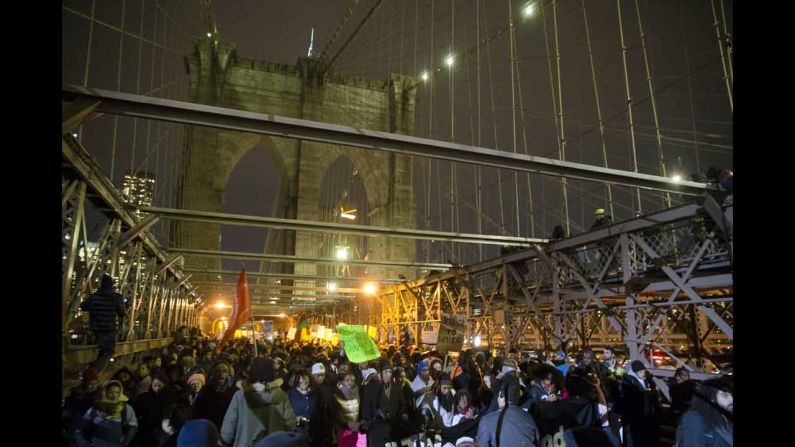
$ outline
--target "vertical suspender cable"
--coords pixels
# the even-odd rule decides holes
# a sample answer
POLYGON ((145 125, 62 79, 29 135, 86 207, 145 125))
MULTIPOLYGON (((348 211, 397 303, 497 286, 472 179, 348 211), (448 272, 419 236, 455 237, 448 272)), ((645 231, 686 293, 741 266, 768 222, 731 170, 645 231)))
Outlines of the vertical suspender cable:
MULTIPOLYGON (((122 0, 121 27, 121 31, 119 34, 119 48, 117 66, 117 75, 116 90, 120 92, 121 75, 123 55, 124 28, 125 24, 126 0, 122 0)), ((113 182, 115 178, 115 163, 117 143, 118 122, 119 116, 114 114, 114 119, 112 135, 111 158, 110 181, 113 182)))
MULTIPOLYGON (((135 163, 135 157, 137 137, 137 130, 138 118, 133 118, 133 130, 132 149, 130 167, 134 169, 135 163)), ((137 70, 136 81, 136 94, 140 94, 140 83, 141 65, 143 40, 139 40, 139 46, 137 70)), ((143 38, 143 28, 144 20, 145 2, 141 1, 141 18, 139 34, 143 38)))
MULTIPOLYGON (((545 7, 542 6, 541 9, 547 59, 548 71, 553 110, 554 123, 556 128, 558 152, 560 153, 561 149, 561 142, 560 125, 558 111, 557 101, 555 97, 555 87, 552 69, 551 52, 549 46, 549 41, 547 25, 545 15, 545 7)), ((546 183, 546 179, 542 176, 542 190, 541 194, 542 200, 542 228, 545 233, 549 233, 547 228, 546 221, 547 210, 545 189, 546 183)), ((566 230, 566 234, 570 234, 568 227, 566 230)))
MULTIPOLYGON (((560 148, 559 157, 561 161, 566 161, 566 141, 565 134, 562 92, 562 81, 560 65, 561 58, 559 46, 559 36, 557 22, 557 1, 553 0, 553 20, 555 39, 555 45, 558 83, 558 94, 559 108, 558 108, 560 128, 560 148)), ((570 223, 567 186, 567 178, 563 177, 561 182, 562 186, 563 200, 566 234, 570 234, 570 223)))
MULTIPOLYGON (((476 34, 477 44, 476 46, 477 60, 476 66, 477 70, 476 74, 477 86, 476 106, 477 112, 477 143, 478 147, 482 147, 481 118, 481 78, 480 80, 481 67, 480 46, 481 48, 480 33, 480 6, 481 0, 476 0, 476 34)), ((477 233, 482 235, 482 213, 481 190, 482 186, 481 165, 475 165, 476 191, 477 233)), ((478 244, 478 261, 483 261, 483 249, 482 244, 478 244)))
MULTIPOLYGON (((638 172, 638 166, 636 150, 634 126, 632 107, 632 100, 630 91, 630 87, 628 75, 627 60, 627 48, 625 43, 621 10, 621 0, 616 0, 618 14, 618 18, 623 65, 626 90, 626 99, 627 105, 628 121, 630 132, 631 152, 633 164, 633 172, 638 172)), ((639 188, 635 188, 637 201, 637 207, 636 212, 642 214, 642 208, 641 197, 639 188)))
MULTIPOLYGON (((608 160, 606 144, 604 123, 602 115, 597 80, 596 81, 595 67, 589 29, 585 0, 581 0, 582 10, 586 36, 587 48, 591 73, 591 78, 593 87, 597 116, 601 139, 602 151, 604 167, 608 167, 608 160)), ((611 216, 615 216, 612 191, 612 184, 606 183, 609 211, 611 216)))
MULTIPOLYGON (((495 149, 499 149, 496 116, 496 107, 494 97, 494 88, 490 52, 491 39, 487 39, 487 43, 486 48, 488 72, 490 88, 490 93, 492 114, 494 139, 493 144, 495 149)), ((497 172, 498 195, 498 199, 500 214, 500 230, 504 236, 506 234, 505 225, 505 217, 503 201, 502 178, 502 173, 500 168, 496 168, 497 172)), ((483 9, 484 19, 484 32, 488 37, 488 20, 486 16, 486 8, 483 9)))
MULTIPOLYGON (((427 166, 427 174, 426 178, 427 184, 426 210, 427 228, 432 230, 432 224, 430 210, 432 169, 434 160, 430 158, 426 158, 427 166)), ((432 70, 429 76, 430 85, 429 88, 429 109, 428 117, 429 121, 428 130, 428 138, 433 138, 433 82, 436 75, 432 70)), ((434 62, 433 56, 434 50, 433 46, 434 36, 434 0, 431 0, 431 12, 430 16, 431 26, 430 53, 429 67, 433 70, 434 62)), ((430 241, 428 244, 428 261, 430 261, 430 241)))
MULTIPOLYGON (((146 139, 147 145, 147 155, 144 161, 145 166, 145 170, 148 175, 149 167, 149 152, 151 145, 151 134, 152 120, 147 120, 147 135, 146 139)), ((153 90, 154 76, 154 65, 156 50, 155 52, 155 47, 154 43, 151 47, 152 56, 150 66, 150 76, 149 91, 153 90)), ((155 42, 157 33, 158 19, 158 15, 156 9, 154 12, 154 22, 153 43, 155 42)))
MULTIPOLYGON (((87 46, 86 59, 84 70, 83 86, 88 87, 88 82, 90 69, 91 55, 91 51, 93 40, 93 36, 95 17, 95 12, 96 0, 92 0, 91 14, 91 18, 89 24, 89 34, 87 46)), ((80 124, 78 132, 78 141, 82 143, 83 133, 83 124, 80 124)))
MULTIPOLYGON (((527 133, 522 89, 521 76, 521 72, 519 68, 519 61, 515 58, 515 67, 517 79, 517 89, 519 101, 520 119, 522 126, 522 130, 524 154, 529 155, 527 140, 527 133)), ((529 171, 526 175, 528 199, 527 199, 530 234, 532 238, 535 238, 535 228, 534 221, 532 188, 531 183, 532 179, 529 171)), ((514 37, 513 42, 515 50, 515 54, 519 54, 518 42, 514 37)))
MULTIPOLYGON (((700 159, 700 155, 698 143, 698 135, 695 117, 695 103, 693 95, 692 81, 690 76, 686 77, 687 82, 691 122, 693 139, 695 143, 695 152, 696 172, 701 172, 700 159)), ((680 14, 683 40, 683 48, 685 67, 685 72, 690 74, 690 67, 687 30, 686 21, 686 14, 683 7, 680 14)))
MULTIPOLYGON (((649 90, 649 94, 655 127, 658 158, 660 173, 661 177, 667 177, 664 153, 657 109, 651 74, 650 65, 648 58, 642 21, 638 0, 634 1, 637 16, 639 33, 647 80, 649 90)), ((664 207, 671 208, 671 196, 669 192, 663 194, 664 202, 663 200, 664 207)))
MULTIPOLYGON (((451 231, 458 231, 459 221, 457 214, 458 210, 457 202, 458 198, 457 189, 457 171, 455 162, 450 162, 450 193, 451 215, 451 231)), ((450 129, 451 142, 455 142, 455 87, 454 80, 453 65, 449 65, 450 103, 450 121, 451 131, 450 129)), ((450 55, 454 57, 455 53, 455 0, 451 0, 451 34, 450 55)), ((454 253, 457 253, 457 262, 460 262, 461 256, 460 250, 461 250, 460 244, 451 242, 451 258, 454 253)))
MULTIPOLYGON (((514 45, 514 27, 511 0, 507 0, 509 25, 509 66, 511 86, 512 131, 513 138, 512 141, 513 144, 512 149, 514 153, 517 153, 517 137, 516 114, 515 76, 514 75, 515 60, 514 45)), ((520 233, 519 195, 518 182, 518 171, 513 171, 514 189, 515 228, 517 237, 520 233)))

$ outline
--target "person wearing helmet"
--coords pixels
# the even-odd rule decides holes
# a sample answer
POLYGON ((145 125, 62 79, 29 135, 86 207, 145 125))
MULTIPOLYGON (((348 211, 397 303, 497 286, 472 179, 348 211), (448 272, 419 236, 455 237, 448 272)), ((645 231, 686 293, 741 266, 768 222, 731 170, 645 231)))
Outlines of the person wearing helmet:
POLYGON ((595 220, 590 229, 590 231, 595 231, 608 226, 612 224, 612 217, 606 213, 605 208, 596 208, 593 213, 595 220))

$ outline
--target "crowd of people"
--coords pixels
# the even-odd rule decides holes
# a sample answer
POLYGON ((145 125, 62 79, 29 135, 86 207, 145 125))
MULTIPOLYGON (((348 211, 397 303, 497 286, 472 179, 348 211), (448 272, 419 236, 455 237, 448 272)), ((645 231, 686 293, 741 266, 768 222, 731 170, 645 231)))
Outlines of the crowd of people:
MULTIPOLYGON (((355 447, 381 447, 413 437, 456 446, 538 446, 546 434, 563 436, 567 445, 656 446, 659 441, 658 427, 660 400, 653 381, 641 360, 631 360, 622 366, 611 349, 605 348, 601 362, 590 348, 578 353, 574 359, 560 349, 547 360, 541 352, 535 359, 527 354, 492 355, 488 350, 466 350, 455 359, 430 350, 422 352, 412 346, 382 346, 381 358, 357 364, 349 362, 343 346, 333 346, 323 341, 301 342, 279 338, 254 345, 248 340, 235 340, 216 353, 215 342, 193 331, 193 336, 181 336, 162 351, 143 358, 134 368, 122 367, 104 385, 94 367, 84 370, 81 383, 66 397, 63 408, 65 445, 79 446, 230 446, 239 447, 287 445, 355 447)), ((681 368, 670 385, 671 409, 678 419, 677 446, 732 446, 732 384, 729 377, 698 383, 689 380, 688 371, 681 368)))

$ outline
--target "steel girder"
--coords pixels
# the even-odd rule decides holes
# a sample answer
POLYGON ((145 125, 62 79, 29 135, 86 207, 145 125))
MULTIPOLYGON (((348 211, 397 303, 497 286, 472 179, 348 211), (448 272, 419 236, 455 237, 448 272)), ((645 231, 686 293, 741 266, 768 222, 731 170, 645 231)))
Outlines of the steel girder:
POLYGON ((532 243, 545 243, 547 239, 537 239, 512 236, 489 235, 404 228, 397 228, 366 225, 344 224, 340 223, 246 215, 196 210, 188 210, 147 206, 138 208, 139 211, 160 217, 164 219, 217 224, 305 231, 373 236, 383 236, 421 240, 448 241, 462 243, 487 244, 505 246, 529 247, 532 243))
POLYGON ((88 343, 85 314, 78 308, 82 301, 98 287, 102 275, 106 273, 115 278, 117 289, 127 300, 127 313, 121 324, 118 335, 120 341, 154 340, 167 336, 175 327, 198 321, 198 310, 185 279, 189 278, 174 265, 176 258, 168 255, 159 245, 148 229, 156 218, 151 217, 140 219, 127 209, 115 188, 99 170, 94 161, 70 135, 65 135, 63 145, 64 167, 62 185, 62 326, 64 337, 65 355, 80 346, 88 343), (88 201, 101 210, 106 219, 103 230, 93 246, 89 244, 86 222, 86 212, 88 201))
POLYGON ((65 86, 62 90, 62 98, 65 102, 90 104, 100 101, 93 111, 118 115, 173 122, 190 125, 253 133, 340 145, 371 150, 386 151, 547 175, 559 176, 686 194, 699 194, 714 187, 705 184, 686 181, 677 182, 664 177, 539 157, 461 144, 339 125, 298 119, 213 106, 76 86, 65 86))
POLYGON ((730 344, 733 336, 731 319, 733 295, 729 244, 703 206, 696 203, 641 217, 606 228, 469 266, 393 286, 382 294, 382 327, 408 327, 419 334, 422 329, 438 327, 441 312, 467 313, 468 317, 468 336, 478 335, 491 345, 556 348, 561 345, 576 347, 625 344, 631 357, 642 359, 643 349, 654 342, 670 350, 683 346, 712 349, 730 344), (692 334, 691 326, 696 326, 697 341, 692 334))

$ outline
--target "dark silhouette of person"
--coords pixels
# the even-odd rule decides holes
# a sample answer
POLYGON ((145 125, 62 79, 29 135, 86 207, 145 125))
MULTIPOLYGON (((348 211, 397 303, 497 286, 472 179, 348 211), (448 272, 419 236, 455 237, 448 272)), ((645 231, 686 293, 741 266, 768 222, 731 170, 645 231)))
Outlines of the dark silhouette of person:
POLYGON ((103 274, 100 286, 95 293, 89 296, 80 306, 81 310, 89 312, 89 327, 96 338, 99 349, 98 355, 92 366, 98 373, 103 370, 107 362, 115 353, 117 330, 117 318, 121 322, 126 313, 123 295, 115 292, 113 279, 108 274, 103 274))

